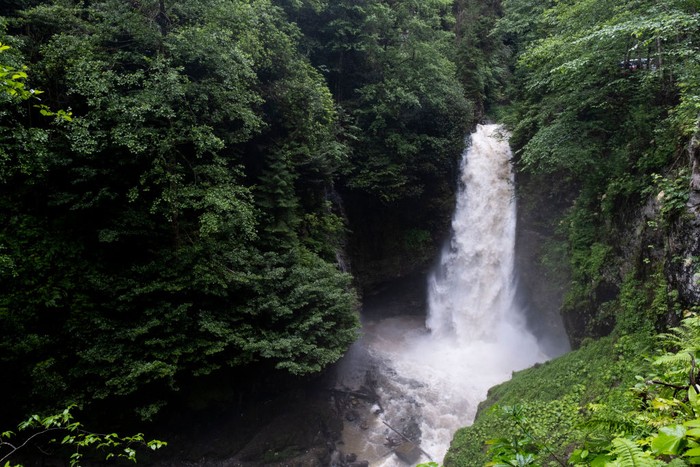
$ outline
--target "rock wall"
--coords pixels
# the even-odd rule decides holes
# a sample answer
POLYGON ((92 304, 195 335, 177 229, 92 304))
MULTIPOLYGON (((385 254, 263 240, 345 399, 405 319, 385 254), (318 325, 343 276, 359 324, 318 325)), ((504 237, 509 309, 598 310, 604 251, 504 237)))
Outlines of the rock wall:
POLYGON ((678 221, 672 230, 669 237, 669 250, 667 261, 666 273, 670 283, 674 289, 678 290, 680 299, 686 304, 700 304, 700 128, 690 142, 687 149, 691 171, 690 190, 686 213, 678 221))
POLYGON ((569 274, 563 264, 556 266, 551 264, 547 265, 544 259, 546 253, 556 235, 556 225, 571 201, 568 197, 560 195, 566 187, 558 186, 543 177, 537 177, 521 173, 517 175, 516 186, 518 209, 516 247, 516 267, 519 301, 525 307, 529 325, 537 337, 544 342, 545 350, 557 355, 569 349, 569 343, 561 316, 560 311, 564 295, 568 284, 569 274))
POLYGON ((518 181, 519 224, 518 228, 517 261, 523 301, 529 307, 532 327, 537 331, 546 328, 549 321, 561 313, 566 331, 574 348, 588 337, 598 337, 609 334, 618 322, 623 305, 618 298, 625 281, 631 278, 638 284, 636 293, 647 303, 640 306, 639 313, 648 313, 659 331, 666 327, 678 324, 684 310, 697 310, 700 303, 700 138, 697 134, 687 147, 688 166, 692 167, 687 208, 670 212, 663 209, 664 197, 653 192, 647 200, 629 199, 623 204, 615 205, 615 218, 599 217, 604 226, 605 237, 598 240, 610 247, 610 251, 592 284, 587 284, 589 292, 585 297, 577 297, 578 302, 563 304, 571 279, 567 265, 566 251, 559 258, 551 240, 557 240, 556 225, 577 197, 577 188, 562 185, 558 176, 542 176, 520 175, 518 181), (659 285, 667 284, 666 315, 654 315, 659 310, 648 310, 655 299, 658 306, 659 285))
POLYGON ((380 203, 375 199, 356 193, 347 192, 342 194, 349 230, 346 248, 349 261, 349 268, 355 278, 358 287, 363 295, 372 294, 385 285, 398 279, 428 272, 435 260, 445 239, 449 233, 451 216, 454 209, 454 186, 457 181, 445 180, 445 186, 438 190, 441 196, 434 194, 423 199, 404 200, 390 205, 380 203))

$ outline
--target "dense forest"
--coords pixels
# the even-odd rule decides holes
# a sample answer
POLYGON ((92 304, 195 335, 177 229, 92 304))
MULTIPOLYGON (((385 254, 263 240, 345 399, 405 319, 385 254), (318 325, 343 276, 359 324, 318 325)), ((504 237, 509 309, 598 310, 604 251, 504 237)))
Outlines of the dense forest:
POLYGON ((561 309, 576 352, 515 378, 512 384, 495 389, 474 426, 459 432, 444 463, 454 465, 640 465, 693 462, 699 406, 693 380, 700 339, 698 321, 700 245, 700 2, 693 0, 379 0, 0 0, 0 371, 8 388, 0 406, 3 430, 32 413, 48 413, 75 404, 107 425, 158 419, 185 393, 206 399, 199 382, 221 380, 242 394, 263 374, 269 379, 312 377, 339 359, 358 335, 358 308, 362 295, 386 279, 426 270, 449 227, 458 159, 468 130, 485 117, 503 122, 511 129, 523 215, 534 219, 543 239, 537 259, 543 281, 563 290, 561 309), (655 348, 664 348, 654 367, 648 361, 655 348))
POLYGON ((369 273, 379 263, 407 257, 404 271, 423 267, 444 234, 451 208, 454 172, 465 132, 476 117, 477 100, 464 93, 454 60, 455 24, 451 1, 287 2, 229 0, 139 1, 2 1, 0 24, 0 184, 2 192, 0 214, 0 371, 13 390, 3 398, 1 420, 18 420, 26 414, 76 404, 99 413, 99 407, 149 420, 165 408, 172 393, 185 392, 200 378, 220 374, 240 388, 255 374, 314 375, 339 358, 357 336, 358 286, 378 280, 369 273), (361 247, 371 237, 375 249, 392 248, 373 264, 361 247), (348 252, 357 278, 354 284, 347 270, 348 252), (375 225, 389 214, 388 228, 375 225))

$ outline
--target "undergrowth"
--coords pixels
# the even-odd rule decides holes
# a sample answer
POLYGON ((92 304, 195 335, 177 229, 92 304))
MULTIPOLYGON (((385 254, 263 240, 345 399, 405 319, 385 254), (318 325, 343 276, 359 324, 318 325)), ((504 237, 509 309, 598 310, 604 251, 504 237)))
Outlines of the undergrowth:
POLYGON ((549 466, 604 467, 700 465, 700 374, 696 362, 700 355, 700 316, 688 311, 680 326, 658 335, 645 332, 623 335, 618 334, 588 343, 578 350, 540 366, 516 374, 511 381, 492 389, 474 425, 458 431, 445 461, 445 466, 549 466))
POLYGON ((627 414, 638 405, 639 398, 628 390, 637 382, 634 375, 648 371, 649 363, 645 357, 650 348, 651 340, 647 333, 616 338, 610 337, 588 342, 578 350, 551 361, 515 374, 512 380, 491 389, 488 399, 482 405, 474 425, 459 430, 455 435, 450 449, 444 461, 445 466, 482 466, 490 461, 487 440, 512 440, 520 438, 524 432, 533 446, 546 445, 549 451, 537 452, 537 464, 523 465, 560 465, 557 459, 565 461, 575 448, 591 441, 591 432, 603 433, 602 426, 612 434, 630 425, 627 414))

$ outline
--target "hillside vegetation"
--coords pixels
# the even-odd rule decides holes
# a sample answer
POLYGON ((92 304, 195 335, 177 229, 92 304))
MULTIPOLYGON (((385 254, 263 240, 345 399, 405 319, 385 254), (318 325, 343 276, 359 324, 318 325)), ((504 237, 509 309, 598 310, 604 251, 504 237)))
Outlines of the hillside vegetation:
POLYGON ((700 3, 696 1, 576 1, 502 0, 503 10, 493 33, 501 39, 503 63, 510 63, 511 78, 506 85, 506 105, 492 107, 494 112, 511 125, 518 166, 527 184, 521 191, 524 198, 539 190, 536 209, 558 206, 548 218, 549 238, 540 261, 551 277, 569 277, 561 309, 576 352, 513 376, 513 380, 492 390, 474 425, 457 433, 444 465, 579 465, 583 466, 696 465, 700 460, 697 385, 699 277, 698 144, 700 125, 700 3))

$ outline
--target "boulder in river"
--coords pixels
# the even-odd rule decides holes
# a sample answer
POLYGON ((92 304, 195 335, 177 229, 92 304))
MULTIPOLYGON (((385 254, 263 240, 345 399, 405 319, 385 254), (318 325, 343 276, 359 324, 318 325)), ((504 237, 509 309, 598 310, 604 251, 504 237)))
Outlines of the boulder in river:
POLYGON ((421 456, 421 451, 419 447, 412 443, 408 442, 404 442, 395 448, 394 452, 398 458, 407 463, 412 465, 416 463, 421 456))

